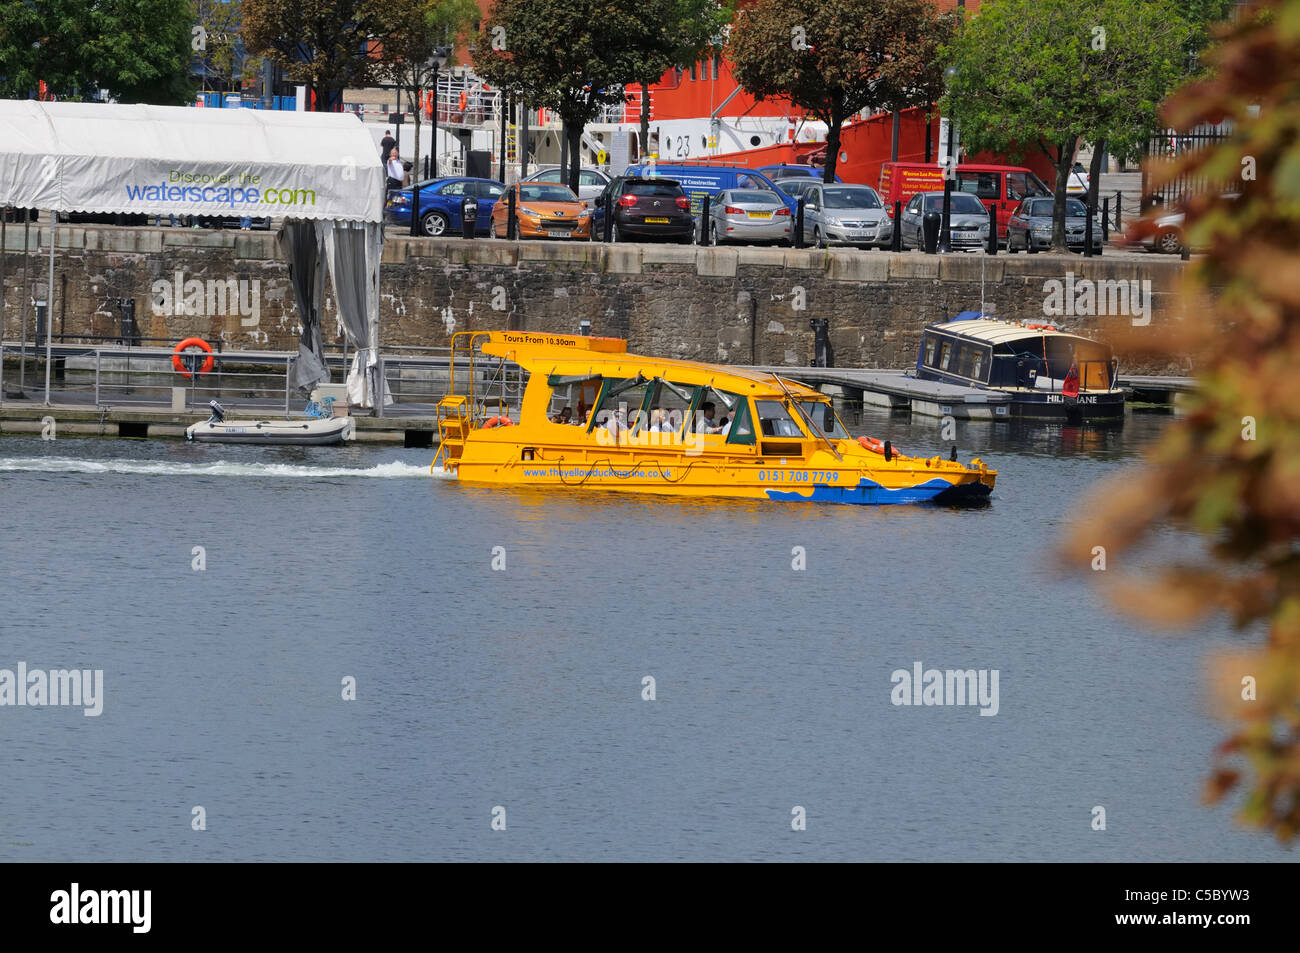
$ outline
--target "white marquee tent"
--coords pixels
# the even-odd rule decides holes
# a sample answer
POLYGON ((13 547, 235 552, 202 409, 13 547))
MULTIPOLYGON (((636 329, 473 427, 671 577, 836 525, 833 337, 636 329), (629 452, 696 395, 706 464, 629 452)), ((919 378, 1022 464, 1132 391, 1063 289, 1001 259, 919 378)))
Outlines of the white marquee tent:
MULTIPOLYGON (((279 237, 302 319, 303 333, 293 374, 301 390, 328 379, 321 346, 320 319, 326 270, 332 281, 340 324, 357 353, 348 381, 352 402, 382 414, 383 372, 378 350, 378 281, 383 232, 382 215, 385 175, 373 139, 356 116, 340 114, 159 106, 0 100, 0 207, 59 212, 274 216, 286 220, 279 237)), ((49 298, 54 287, 54 215, 50 216, 49 298)), ((49 399, 49 340, 47 334, 46 403, 49 399)))

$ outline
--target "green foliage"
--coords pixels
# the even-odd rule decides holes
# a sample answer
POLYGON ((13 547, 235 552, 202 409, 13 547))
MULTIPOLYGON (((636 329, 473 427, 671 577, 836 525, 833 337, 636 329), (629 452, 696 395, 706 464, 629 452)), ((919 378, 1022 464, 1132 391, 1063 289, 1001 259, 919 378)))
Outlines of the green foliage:
POLYGON ((401 10, 410 0, 243 0, 243 23, 241 33, 249 50, 266 57, 279 66, 290 81, 307 85, 316 93, 316 109, 326 109, 330 95, 349 88, 366 86, 375 81, 383 66, 381 59, 368 53, 371 42, 377 38, 380 42, 390 34, 395 10, 401 10))
POLYGON ((261 57, 246 53, 239 33, 242 20, 242 0, 189 0, 194 24, 203 29, 203 34, 190 43, 193 48, 201 37, 201 48, 194 50, 193 56, 201 72, 203 85, 237 85, 240 80, 256 75, 263 65, 261 57))
POLYGON ((119 101, 179 104, 188 101, 194 93, 189 73, 191 58, 191 15, 188 0, 40 0, 0 0, 0 95, 23 99, 35 93, 40 81, 45 81, 51 95, 67 100, 90 100, 103 88, 119 101))
POLYGON ((828 157, 825 181, 833 181, 841 125, 854 114, 865 109, 880 111, 925 103, 942 76, 936 51, 951 32, 952 18, 939 16, 926 0, 759 0, 741 13, 730 40, 730 53, 739 83, 759 99, 770 97, 788 100, 828 124, 828 157))
POLYGON ((1177 0, 988 0, 960 31, 945 51, 951 62, 948 90, 940 106, 957 123, 967 152, 992 152, 1021 159, 1027 149, 1038 148, 1057 168, 1054 243, 1063 250, 1066 180, 1080 141, 1105 142, 1112 153, 1133 155, 1158 126, 1159 104, 1188 73, 1187 51, 1196 31, 1181 15, 1177 0))

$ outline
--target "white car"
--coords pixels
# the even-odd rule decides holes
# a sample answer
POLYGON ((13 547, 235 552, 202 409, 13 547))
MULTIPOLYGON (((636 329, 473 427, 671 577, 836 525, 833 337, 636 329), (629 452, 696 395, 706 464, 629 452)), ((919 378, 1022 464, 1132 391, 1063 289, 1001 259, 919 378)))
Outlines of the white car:
MULTIPOLYGON (((584 167, 579 170, 579 186, 577 191, 579 198, 585 201, 594 201, 604 190, 611 180, 609 176, 599 169, 584 167)), ((521 180, 521 182, 541 182, 558 184, 560 180, 560 167, 556 165, 542 165, 521 180)))
POLYGON ((1067 179, 1067 192, 1072 194, 1085 193, 1089 190, 1090 182, 1090 173, 1085 170, 1084 166, 1080 163, 1076 162, 1067 179))

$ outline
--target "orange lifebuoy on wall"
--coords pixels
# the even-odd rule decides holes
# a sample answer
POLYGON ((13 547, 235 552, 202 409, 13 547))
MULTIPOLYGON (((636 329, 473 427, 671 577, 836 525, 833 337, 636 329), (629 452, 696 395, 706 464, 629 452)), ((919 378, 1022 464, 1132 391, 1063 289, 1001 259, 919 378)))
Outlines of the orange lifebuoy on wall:
POLYGON ((493 417, 484 422, 483 428, 488 429, 500 426, 511 426, 514 422, 507 416, 502 415, 493 417))
POLYGON ((172 358, 173 367, 179 373, 191 378, 191 372, 187 369, 182 361, 182 353, 189 348, 196 347, 207 353, 207 357, 204 363, 197 373, 201 376, 211 371, 214 365, 214 361, 211 348, 206 341, 196 337, 191 337, 180 341, 174 350, 172 358))

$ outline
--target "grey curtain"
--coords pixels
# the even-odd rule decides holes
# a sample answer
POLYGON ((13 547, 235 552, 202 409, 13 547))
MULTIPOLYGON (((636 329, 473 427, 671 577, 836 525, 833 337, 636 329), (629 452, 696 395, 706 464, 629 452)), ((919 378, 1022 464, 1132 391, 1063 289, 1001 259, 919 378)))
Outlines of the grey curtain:
POLYGON ((303 327, 296 358, 290 362, 290 380, 300 394, 307 396, 318 383, 330 381, 329 373, 325 363, 320 323, 324 286, 323 231, 319 223, 308 221, 289 221, 282 226, 277 237, 281 252, 288 264, 289 276, 303 327))
POLYGON ((349 397, 352 404, 372 408, 381 415, 383 406, 393 401, 386 383, 378 345, 378 289, 379 263, 382 250, 382 226, 370 223, 323 222, 324 247, 336 303, 339 322, 348 340, 358 350, 348 377, 349 397), (373 397, 377 394, 383 395, 377 402, 373 397))

